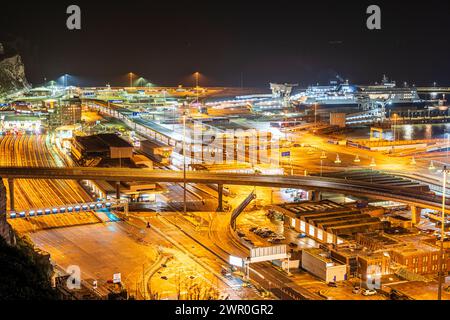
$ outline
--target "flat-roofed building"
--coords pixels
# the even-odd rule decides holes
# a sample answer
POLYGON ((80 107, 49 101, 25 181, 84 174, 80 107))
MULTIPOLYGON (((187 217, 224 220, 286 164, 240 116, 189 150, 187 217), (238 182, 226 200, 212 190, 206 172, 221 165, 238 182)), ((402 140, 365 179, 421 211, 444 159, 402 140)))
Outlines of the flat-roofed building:
POLYGON ((379 218, 373 217, 367 213, 362 213, 359 209, 344 206, 329 200, 322 200, 316 202, 308 201, 297 203, 286 203, 273 206, 273 210, 285 215, 285 222, 292 228, 299 232, 305 233, 309 236, 320 242, 338 244, 343 243, 345 239, 351 239, 356 233, 382 229, 383 223, 379 218))
POLYGON ((334 282, 343 281, 347 279, 347 265, 338 263, 332 260, 327 252, 319 248, 309 248, 302 250, 302 257, 301 262, 302 268, 323 280, 327 282, 334 282))
POLYGON ((42 129, 42 121, 39 116, 31 115, 13 114, 0 115, 0 132, 6 132, 10 131, 15 132, 25 132, 40 133, 42 129))
POLYGON ((51 128, 55 128, 60 126, 69 125, 80 123, 81 119, 81 100, 77 97, 71 97, 73 98, 55 99, 49 99, 44 101, 44 104, 47 109, 48 115, 48 126, 51 128))
POLYGON ((391 272, 390 264, 391 260, 389 254, 380 252, 373 253, 371 252, 365 252, 357 255, 358 273, 361 277, 363 281, 364 280, 379 278, 384 275, 390 274, 391 272))
POLYGON ((133 145, 114 134, 97 134, 99 135, 83 136, 76 136, 72 142, 71 152, 75 159, 81 162, 98 157, 104 159, 131 159, 133 156, 133 145))
MULTIPOLYGON (((436 273, 439 269, 439 257, 440 251, 438 247, 423 243, 415 243, 394 248, 390 251, 390 255, 393 261, 406 267, 410 271, 419 274, 436 273)), ((444 253, 442 262, 443 270, 448 270, 448 254, 444 253)))
POLYGON ((376 271, 377 275, 385 275, 391 273, 390 266, 390 256, 385 252, 375 252, 355 243, 344 243, 346 244, 337 245, 330 249, 330 256, 332 259, 348 266, 348 273, 356 277, 362 277, 363 280, 366 280, 368 274, 373 275, 376 271))

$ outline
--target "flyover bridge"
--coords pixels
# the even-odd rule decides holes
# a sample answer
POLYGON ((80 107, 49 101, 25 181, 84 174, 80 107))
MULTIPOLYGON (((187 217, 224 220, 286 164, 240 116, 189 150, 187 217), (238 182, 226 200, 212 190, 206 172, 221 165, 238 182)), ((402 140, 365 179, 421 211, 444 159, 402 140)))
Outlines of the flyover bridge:
MULTIPOLYGON (((293 188, 309 188, 313 190, 334 192, 344 194, 367 197, 380 200, 400 201, 419 208, 426 208, 434 210, 442 210, 441 198, 431 193, 409 188, 349 179, 311 176, 285 176, 240 174, 201 172, 186 172, 186 183, 218 184, 219 211, 222 209, 222 203, 223 185, 244 185, 268 187, 293 188)), ((0 167, 0 177, 8 179, 10 187, 10 198, 13 193, 14 179, 67 179, 84 180, 129 181, 182 183, 184 180, 182 171, 168 171, 122 168, 111 168, 77 167, 64 168, 58 167, 0 167)), ((446 212, 449 213, 450 199, 446 204, 446 212)))

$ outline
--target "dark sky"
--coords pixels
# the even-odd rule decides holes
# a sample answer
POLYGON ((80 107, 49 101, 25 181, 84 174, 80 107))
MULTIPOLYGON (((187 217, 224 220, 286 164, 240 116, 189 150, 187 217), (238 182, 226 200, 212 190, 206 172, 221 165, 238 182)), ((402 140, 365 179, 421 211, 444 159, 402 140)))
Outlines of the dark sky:
POLYGON ((399 83, 406 81, 417 84, 429 84, 433 82, 449 85, 450 65, 450 2, 446 0, 408 1, 401 0, 381 1, 303 1, 283 1, 279 0, 265 1, 244 0, 238 1, 144 1, 42 1, 12 1, 8 4, 2 3, 0 10, 0 38, 14 39, 24 59, 29 80, 36 85, 43 82, 44 77, 54 79, 65 73, 74 75, 81 85, 126 84, 124 74, 131 71, 160 85, 192 84, 192 72, 201 72, 201 84, 239 86, 243 75, 244 86, 267 87, 269 81, 298 83, 302 86, 319 82, 324 83, 338 75, 355 83, 370 83, 380 80, 384 73, 399 83), (69 31, 66 27, 66 7, 71 4, 78 4, 82 11, 82 31, 69 31), (366 27, 366 9, 369 4, 379 4, 382 14, 382 30, 369 31, 366 27))

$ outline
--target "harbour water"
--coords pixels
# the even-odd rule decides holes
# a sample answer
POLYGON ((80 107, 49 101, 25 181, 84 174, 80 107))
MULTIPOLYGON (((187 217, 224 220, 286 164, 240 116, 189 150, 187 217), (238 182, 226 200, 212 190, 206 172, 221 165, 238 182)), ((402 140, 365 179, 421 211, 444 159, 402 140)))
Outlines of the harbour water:
MULTIPOLYGON (((383 138, 387 140, 394 140, 394 131, 397 140, 419 140, 424 139, 447 138, 446 132, 450 135, 450 123, 446 124, 420 124, 402 125, 398 125, 392 128, 383 130, 383 138)), ((355 130, 348 134, 348 138, 361 139, 369 139, 370 135, 370 128, 366 127, 367 128, 356 128, 355 130)))

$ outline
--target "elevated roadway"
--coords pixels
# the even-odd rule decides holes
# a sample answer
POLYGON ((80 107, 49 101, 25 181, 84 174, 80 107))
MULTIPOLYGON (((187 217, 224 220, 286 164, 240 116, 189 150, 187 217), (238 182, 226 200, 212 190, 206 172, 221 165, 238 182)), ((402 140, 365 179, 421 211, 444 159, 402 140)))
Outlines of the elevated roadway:
MULTIPOLYGON (((282 176, 220 173, 202 172, 186 172, 186 181, 190 183, 215 184, 219 186, 219 198, 221 198, 222 185, 244 185, 268 187, 295 188, 334 192, 344 194, 367 197, 380 200, 386 200, 402 202, 419 207, 437 210, 441 209, 441 197, 425 192, 399 186, 393 186, 341 178, 335 178, 311 176, 282 176)), ((183 182, 183 171, 164 171, 126 168, 100 168, 78 167, 63 168, 37 167, 0 167, 0 177, 9 179, 10 183, 18 178, 33 179, 61 179, 121 181, 166 182, 179 183, 183 182)))

